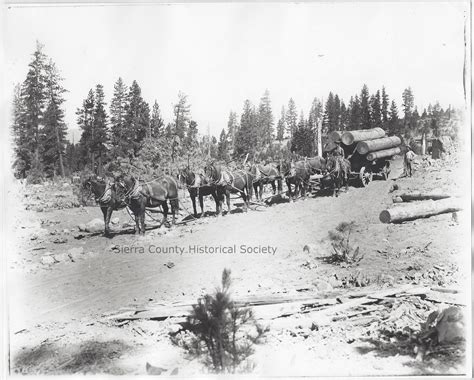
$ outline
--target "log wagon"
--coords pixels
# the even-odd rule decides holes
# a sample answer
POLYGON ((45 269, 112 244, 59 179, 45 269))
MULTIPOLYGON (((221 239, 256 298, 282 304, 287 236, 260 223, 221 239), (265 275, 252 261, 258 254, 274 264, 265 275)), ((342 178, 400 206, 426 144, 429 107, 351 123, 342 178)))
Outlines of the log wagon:
POLYGON ((396 136, 386 137, 384 131, 380 128, 344 132, 341 136, 341 140, 343 144, 343 148, 351 165, 350 179, 357 179, 365 188, 372 180, 374 175, 380 176, 386 181, 390 173, 390 163, 393 157, 402 153, 400 146, 401 142, 400 138, 396 136))

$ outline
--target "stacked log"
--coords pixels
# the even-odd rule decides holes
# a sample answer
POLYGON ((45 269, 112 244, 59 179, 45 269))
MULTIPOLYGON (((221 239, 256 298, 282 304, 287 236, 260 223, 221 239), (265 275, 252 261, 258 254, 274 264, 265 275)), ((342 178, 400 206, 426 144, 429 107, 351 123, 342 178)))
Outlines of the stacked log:
POLYGON ((341 141, 342 134, 345 132, 341 131, 334 131, 329 134, 329 139, 334 142, 341 141))
POLYGON ((382 158, 391 157, 395 155, 398 155, 402 153, 402 151, 400 147, 396 147, 394 148, 386 149, 368 153, 367 155, 367 159, 371 161, 382 158))
POLYGON ((363 155, 368 153, 392 148, 399 146, 401 143, 401 139, 395 135, 390 137, 385 137, 377 139, 371 140, 366 140, 358 142, 356 148, 358 153, 363 155))
POLYGON ((445 213, 450 213, 462 210, 461 209, 459 200, 451 198, 438 200, 435 201, 431 200, 419 202, 399 204, 389 209, 384 210, 380 213, 379 218, 382 223, 399 223, 419 218, 423 218, 445 213))
POLYGON ((371 129, 361 130, 348 131, 344 132, 341 137, 341 141, 346 145, 351 145, 354 143, 361 141, 378 139, 385 136, 385 131, 381 128, 375 128, 371 129))

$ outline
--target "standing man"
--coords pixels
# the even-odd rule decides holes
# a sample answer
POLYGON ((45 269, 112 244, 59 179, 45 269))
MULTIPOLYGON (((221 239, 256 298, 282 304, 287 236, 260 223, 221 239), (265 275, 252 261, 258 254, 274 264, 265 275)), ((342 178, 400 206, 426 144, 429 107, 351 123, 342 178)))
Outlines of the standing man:
POLYGON ((335 143, 335 147, 332 151, 332 155, 335 157, 340 157, 344 158, 344 150, 342 149, 340 141, 336 141, 335 143))
POLYGON ((407 153, 406 151, 404 159, 405 167, 405 175, 411 177, 412 175, 412 162, 416 156, 412 149, 408 146, 407 149, 407 153))

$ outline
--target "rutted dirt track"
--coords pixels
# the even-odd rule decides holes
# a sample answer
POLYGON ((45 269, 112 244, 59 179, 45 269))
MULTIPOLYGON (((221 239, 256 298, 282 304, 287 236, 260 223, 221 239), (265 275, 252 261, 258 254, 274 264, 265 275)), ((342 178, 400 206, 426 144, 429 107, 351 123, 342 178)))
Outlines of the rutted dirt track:
MULTIPOLYGON (((146 360, 166 368, 179 367, 181 375, 199 374, 202 368, 196 360, 188 361, 180 349, 171 345, 167 336, 171 322, 136 321, 121 327, 105 322, 103 317, 124 307, 146 305, 152 302, 168 303, 193 300, 215 288, 225 267, 232 269, 233 295, 284 293, 297 295, 301 289, 324 292, 341 290, 345 278, 362 276, 370 281, 369 289, 411 283, 462 288, 467 278, 462 265, 466 256, 467 223, 461 212, 458 224, 447 214, 397 225, 384 225, 378 219, 380 211, 393 203, 389 190, 394 181, 373 181, 367 188, 352 187, 337 198, 324 196, 275 205, 267 208, 259 207, 247 213, 237 212, 221 217, 208 217, 169 229, 150 229, 144 238, 133 235, 130 229, 121 225, 130 220, 125 211, 114 213, 121 219, 111 240, 93 233, 76 240, 73 235, 77 225, 101 216, 99 208, 88 207, 39 212, 25 211, 16 215, 17 242, 11 248, 8 272, 12 366, 12 370, 23 372, 60 373, 69 351, 83 347, 84 342, 109 342, 95 350, 104 351, 104 361, 78 371, 143 374, 146 360), (343 221, 356 221, 352 241, 365 256, 357 267, 346 268, 321 261, 331 251, 327 233, 343 221), (45 252, 62 253, 74 247, 83 248, 82 255, 49 266, 39 263, 45 252), (189 246, 211 247, 236 245, 236 253, 190 253, 189 246), (240 245, 276 252, 240 253, 240 245), (448 268, 438 276, 422 276, 433 270, 433 266, 448 268), (185 253, 159 253, 177 246, 185 253), (64 350, 64 358, 58 357, 57 350, 64 350), (59 236, 65 243, 53 243, 59 236), (44 358, 36 363, 34 357, 44 358), (302 250, 306 244, 310 252, 302 250)), ((410 355, 385 355, 379 352, 346 322, 306 335, 287 331, 270 333, 267 343, 257 348, 255 373, 273 375, 417 374, 434 372, 437 367, 419 366, 410 355)), ((414 177, 396 180, 403 190, 445 190, 455 193, 465 186, 457 168, 424 168, 420 165, 414 177)), ((457 373, 459 363, 442 368, 446 372, 457 373)), ((396 178, 401 168, 398 160, 392 176, 396 178)), ((213 211, 212 202, 205 205, 213 211)))

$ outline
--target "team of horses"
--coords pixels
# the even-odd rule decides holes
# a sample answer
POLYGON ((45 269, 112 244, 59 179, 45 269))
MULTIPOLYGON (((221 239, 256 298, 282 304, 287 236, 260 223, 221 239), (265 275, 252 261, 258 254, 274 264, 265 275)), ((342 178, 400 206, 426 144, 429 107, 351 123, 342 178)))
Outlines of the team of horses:
POLYGON ((222 215, 223 203, 227 204, 228 212, 231 211, 230 197, 232 193, 242 198, 246 212, 254 193, 257 201, 263 201, 263 187, 270 183, 273 194, 282 193, 282 181, 286 182, 290 202, 300 195, 305 198, 310 186, 310 177, 315 174, 320 174, 320 190, 328 189, 333 191, 333 196, 338 196, 340 190, 343 186, 347 190, 351 163, 343 157, 330 156, 325 159, 321 157, 308 158, 297 160, 281 160, 277 163, 262 164, 248 163, 239 169, 231 169, 225 165, 213 162, 209 163, 199 173, 187 167, 180 169, 176 176, 163 175, 150 181, 143 181, 130 174, 120 174, 111 181, 93 175, 83 181, 83 188, 89 191, 89 195, 93 195, 101 208, 105 224, 104 235, 110 235, 109 225, 112 212, 126 207, 133 213, 136 225, 135 234, 145 234, 145 215, 148 210, 161 207, 163 215, 160 226, 167 222, 169 212, 168 201, 171 207, 172 223, 175 224, 176 214, 179 210, 179 189, 187 189, 193 205, 194 217, 204 216, 203 198, 211 195, 215 202, 216 215, 222 215), (199 200, 200 214, 197 213, 196 198, 199 200))

